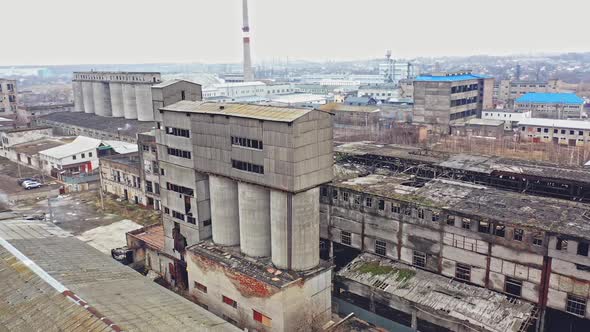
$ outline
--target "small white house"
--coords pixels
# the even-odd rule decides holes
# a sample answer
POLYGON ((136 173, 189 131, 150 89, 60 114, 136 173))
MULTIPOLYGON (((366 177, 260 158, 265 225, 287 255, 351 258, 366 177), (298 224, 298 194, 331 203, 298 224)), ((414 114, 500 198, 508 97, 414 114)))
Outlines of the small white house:
POLYGON ((50 174, 53 169, 60 170, 66 170, 72 173, 88 173, 99 167, 98 154, 97 148, 106 145, 100 140, 83 136, 78 136, 73 142, 39 152, 40 159, 42 163, 43 170, 50 174))

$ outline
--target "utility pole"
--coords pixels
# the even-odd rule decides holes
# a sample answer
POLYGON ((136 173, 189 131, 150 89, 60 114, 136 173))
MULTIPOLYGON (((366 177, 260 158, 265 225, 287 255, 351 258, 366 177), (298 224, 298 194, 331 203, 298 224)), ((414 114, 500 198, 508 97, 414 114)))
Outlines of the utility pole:
POLYGON ((48 204, 49 214, 50 222, 54 222, 53 210, 52 209, 51 203, 51 199, 52 198, 48 197, 48 204))

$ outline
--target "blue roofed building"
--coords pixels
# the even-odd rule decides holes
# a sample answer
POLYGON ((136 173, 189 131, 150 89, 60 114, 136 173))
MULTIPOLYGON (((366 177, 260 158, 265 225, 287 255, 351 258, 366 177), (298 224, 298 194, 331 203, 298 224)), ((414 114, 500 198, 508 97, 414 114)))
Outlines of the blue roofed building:
POLYGON ((539 118, 562 119, 575 118, 581 118, 584 104, 584 100, 573 93, 528 93, 515 100, 515 108, 521 111, 532 111, 532 118, 539 118))
POLYGON ((451 125, 468 121, 479 116, 482 110, 492 108, 494 78, 484 75, 474 74, 469 71, 461 71, 449 73, 435 73, 416 77, 413 84, 414 90, 413 122, 425 125, 434 132, 449 133, 451 125))

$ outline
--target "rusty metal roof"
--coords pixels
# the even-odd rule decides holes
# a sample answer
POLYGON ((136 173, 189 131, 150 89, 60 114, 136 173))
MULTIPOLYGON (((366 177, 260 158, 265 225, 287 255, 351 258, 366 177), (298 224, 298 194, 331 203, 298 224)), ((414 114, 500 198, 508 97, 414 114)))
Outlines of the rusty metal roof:
POLYGON ((265 106, 257 105, 232 103, 226 104, 222 103, 200 102, 183 100, 160 109, 167 111, 184 112, 217 115, 223 115, 235 117, 248 118, 262 120, 281 122, 292 122, 301 117, 315 110, 286 107, 265 106))

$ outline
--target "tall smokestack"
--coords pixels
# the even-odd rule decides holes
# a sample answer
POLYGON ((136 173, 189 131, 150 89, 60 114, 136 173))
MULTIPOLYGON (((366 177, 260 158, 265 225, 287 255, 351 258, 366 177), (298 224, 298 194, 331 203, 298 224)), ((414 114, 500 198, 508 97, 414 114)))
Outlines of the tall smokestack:
POLYGON ((250 42, 248 12, 248 5, 247 0, 243 0, 243 29, 242 27, 243 35, 243 71, 244 81, 254 81, 254 75, 251 62, 250 47, 250 42))

